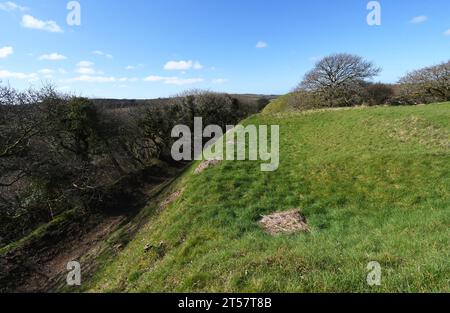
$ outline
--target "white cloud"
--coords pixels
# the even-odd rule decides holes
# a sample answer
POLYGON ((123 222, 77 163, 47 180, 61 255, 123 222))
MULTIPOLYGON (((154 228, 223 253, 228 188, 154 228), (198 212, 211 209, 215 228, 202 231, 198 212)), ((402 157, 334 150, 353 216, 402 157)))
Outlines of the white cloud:
POLYGON ((12 47, 8 46, 6 47, 0 48, 0 59, 2 58, 6 58, 10 55, 13 54, 14 51, 12 47))
POLYGON ((116 78, 114 77, 102 76, 82 75, 77 77, 76 77, 69 80, 71 82, 79 82, 98 83, 104 83, 115 82, 116 80, 116 78))
POLYGON ((67 74, 68 72, 63 68, 59 68, 58 71, 60 74, 67 74))
POLYGON ((101 71, 97 71, 92 68, 88 67, 79 67, 74 71, 80 74, 88 75, 99 74, 103 74, 103 72, 101 71))
POLYGON ((32 80, 37 79, 38 75, 35 73, 28 73, 15 72, 11 72, 7 70, 0 70, 0 79, 30 79, 32 80))
POLYGON ((8 12, 17 10, 23 12, 28 10, 28 8, 23 6, 18 5, 15 3, 10 1, 6 1, 8 2, 0 3, 0 10, 7 11, 9 11, 8 12))
POLYGON ((121 77, 123 78, 119 78, 118 81, 121 82, 134 82, 139 80, 138 78, 134 77, 121 77))
POLYGON ((54 21, 48 20, 50 21, 44 21, 37 19, 34 17, 30 15, 24 15, 22 18, 22 26, 26 28, 42 30, 56 33, 60 33, 63 32, 63 31, 59 25, 54 21))
POLYGON ((153 82, 163 81, 167 79, 168 79, 168 77, 156 76, 152 75, 150 76, 149 76, 145 78, 144 77, 144 81, 153 82))
POLYGON ((448 29, 448 30, 444 32, 445 37, 446 36, 450 36, 450 29, 448 29))
POLYGON ((193 65, 193 69, 198 70, 203 69, 203 65, 201 64, 197 61, 195 61, 193 65))
POLYGON ((184 79, 182 78, 174 77, 170 79, 169 79, 164 82, 165 84, 180 85, 188 85, 200 83, 204 81, 204 79, 202 78, 188 78, 184 79))
POLYGON ((214 79, 211 81, 215 84, 223 84, 227 82, 228 81, 227 79, 219 78, 218 79, 214 79))
POLYGON ((191 61, 170 61, 166 63, 164 67, 165 70, 187 70, 191 68, 192 68, 193 62, 191 61))
POLYGON ((43 79, 44 78, 50 79, 53 78, 53 74, 57 71, 50 69, 42 69, 37 72, 42 75, 43 75, 43 79))
POLYGON ((67 57, 63 55, 56 53, 53 53, 49 54, 40 55, 39 60, 47 60, 54 61, 63 60, 67 59, 67 57))
POLYGON ((186 78, 172 77, 156 76, 152 75, 145 78, 144 77, 144 81, 153 82, 162 82, 166 84, 177 85, 186 85, 200 83, 204 81, 204 79, 202 78, 186 78))
POLYGON ((165 64, 164 67, 165 70, 178 70, 182 71, 192 69, 199 70, 203 68, 203 65, 198 61, 186 60, 188 61, 182 60, 178 61, 170 61, 165 64))
POLYGON ((413 18, 412 18, 410 22, 414 24, 417 24, 422 23, 428 20, 428 17, 423 15, 419 16, 417 16, 413 18))
POLYGON ((109 59, 113 59, 113 56, 112 55, 99 50, 94 50, 96 51, 91 52, 96 55, 103 56, 109 59))
POLYGON ((76 68, 75 72, 84 75, 103 75, 103 71, 97 70, 91 67, 95 64, 93 62, 87 61, 80 61, 77 65, 77 70, 76 68))
POLYGON ((77 77, 72 78, 67 80, 67 82, 76 82, 97 83, 102 83, 123 82, 134 82, 139 80, 138 78, 132 77, 125 77, 117 78, 113 76, 94 75, 84 74, 77 77))
POLYGON ((129 65, 124 69, 129 70, 133 70, 137 68, 138 67, 131 65, 129 65))
POLYGON ((259 41, 258 43, 257 41, 256 48, 260 49, 267 48, 268 46, 268 44, 267 43, 263 41, 259 41))
POLYGON ((39 73, 45 75, 49 75, 55 73, 55 71, 51 69, 43 69, 39 70, 39 73))
POLYGON ((78 63, 77 66, 78 67, 90 67, 94 65, 94 63, 89 61, 82 61, 78 63))

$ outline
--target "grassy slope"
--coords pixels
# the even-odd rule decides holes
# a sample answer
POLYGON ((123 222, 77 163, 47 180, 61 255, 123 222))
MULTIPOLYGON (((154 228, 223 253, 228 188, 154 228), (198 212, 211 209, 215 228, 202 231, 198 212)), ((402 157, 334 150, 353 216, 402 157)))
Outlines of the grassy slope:
POLYGON ((198 175, 193 175, 194 165, 171 189, 185 188, 184 195, 159 215, 154 215, 118 257, 106 265, 83 287, 88 291, 218 291, 222 292, 239 291, 283 292, 318 291, 400 291, 404 292, 450 291, 450 247, 450 103, 413 107, 390 107, 260 115, 250 118, 245 124, 279 124, 281 131, 281 163, 278 171, 270 173, 259 172, 259 162, 225 162, 198 175), (302 210, 313 229, 312 233, 272 237, 264 233, 257 225, 260 215, 296 207, 302 210), (379 261, 382 267, 382 285, 374 288, 366 285, 367 265, 371 261, 379 261), (164 242, 160 250, 144 253, 144 246, 149 243, 156 244, 164 242))
POLYGON ((291 97, 291 94, 287 94, 282 96, 281 96, 271 101, 271 103, 264 108, 262 112, 264 114, 271 114, 283 112, 291 110, 291 109, 288 104, 289 97, 291 97))

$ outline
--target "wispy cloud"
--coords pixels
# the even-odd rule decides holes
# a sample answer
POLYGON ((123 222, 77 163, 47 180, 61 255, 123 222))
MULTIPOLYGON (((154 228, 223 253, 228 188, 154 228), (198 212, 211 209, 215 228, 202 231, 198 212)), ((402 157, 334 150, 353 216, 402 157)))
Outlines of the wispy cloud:
POLYGON ((27 73, 17 72, 13 72, 6 70, 0 70, 0 79, 27 79, 32 80, 37 79, 38 75, 35 73, 27 73))
POLYGON ((174 77, 156 76, 152 75, 145 78, 144 77, 144 81, 151 82, 162 82, 166 84, 177 85, 187 85, 200 83, 204 81, 204 79, 202 78, 184 78, 174 77))
POLYGON ((49 54, 40 55, 39 60, 45 60, 56 61, 63 60, 67 59, 67 57, 63 55, 56 53, 53 53, 49 54))
POLYGON ((145 65, 143 64, 140 64, 136 65, 129 65, 124 68, 127 70, 135 70, 143 67, 145 65))
POLYGON ((77 65, 77 70, 76 68, 75 72, 83 75, 103 75, 103 71, 97 70, 96 71, 93 67, 94 63, 89 61, 80 61, 77 65))
POLYGON ((149 76, 145 78, 144 77, 144 81, 152 82, 156 82, 163 81, 167 79, 169 79, 169 77, 165 77, 152 75, 150 76, 149 76))
POLYGON ((55 70, 49 69, 43 69, 39 70, 39 73, 45 75, 49 75, 55 73, 55 70))
POLYGON ((116 78, 111 76, 100 76, 86 75, 82 75, 68 80, 70 82, 78 82, 97 83, 108 83, 115 82, 116 80, 116 78))
POLYGON ((110 54, 104 52, 100 50, 96 50, 92 52, 92 53, 96 55, 103 56, 109 59, 113 59, 113 56, 110 54))
POLYGON ((77 67, 90 67, 94 65, 94 63, 89 61, 80 61, 77 65, 77 67))
POLYGON ((309 60, 309 61, 314 63, 317 62, 323 58, 322 56, 312 56, 314 57, 310 57, 309 60))
POLYGON ((413 18, 412 18, 410 22, 414 24, 419 24, 424 22, 428 20, 428 17, 423 15, 419 16, 417 16, 413 18))
POLYGON ((214 84, 223 84, 227 82, 228 80, 223 78, 219 78, 217 79, 213 79, 212 82, 214 84))
POLYGON ((24 15, 22 18, 22 26, 26 28, 41 30, 56 33, 60 33, 64 31, 61 28, 55 21, 50 21, 52 20, 46 21, 40 20, 30 15, 24 15))
POLYGON ((14 51, 12 47, 8 46, 6 47, 0 48, 0 59, 2 58, 6 58, 12 54, 13 54, 14 51))
POLYGON ((1 3, 0 4, 0 10, 11 12, 12 11, 16 11, 24 12, 28 10, 28 8, 23 6, 21 6, 13 2, 9 1, 1 3))
POLYGON ((117 81, 122 82, 135 82, 139 80, 139 78, 135 77, 120 77, 122 78, 118 78, 117 81))
POLYGON ((450 29, 448 29, 448 30, 444 32, 445 37, 446 36, 450 36, 450 29))
POLYGON ((186 60, 188 61, 182 60, 178 61, 170 61, 165 64, 164 67, 165 70, 182 70, 180 71, 193 69, 198 70, 203 69, 203 65, 198 61, 186 60))
POLYGON ((43 78, 47 78, 48 79, 53 78, 53 74, 57 71, 54 70, 45 68, 46 69, 42 69, 37 72, 42 75, 43 75, 43 78))
POLYGON ((80 74, 88 75, 99 74, 103 74, 103 72, 101 71, 96 70, 90 67, 79 67, 74 71, 80 74))
POLYGON ((174 85, 190 85, 200 83, 204 81, 204 79, 202 78, 181 78, 175 77, 165 81, 164 83, 174 85))
POLYGON ((119 78, 112 76, 98 75, 94 75, 84 74, 86 75, 81 75, 67 80, 67 82, 77 82, 96 83, 100 83, 127 82, 134 82, 139 80, 139 78, 133 77, 119 77, 119 78))
POLYGON ((266 42, 262 41, 258 41, 256 45, 256 48, 260 49, 267 48, 268 46, 268 44, 266 42))

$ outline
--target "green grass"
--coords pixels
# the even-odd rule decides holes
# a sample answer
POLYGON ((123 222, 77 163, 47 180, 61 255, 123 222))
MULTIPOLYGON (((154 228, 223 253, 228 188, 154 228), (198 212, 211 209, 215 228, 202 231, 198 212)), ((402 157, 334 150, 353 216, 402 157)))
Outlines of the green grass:
POLYGON ((282 96, 281 96, 276 99, 271 101, 264 109, 261 114, 272 114, 290 110, 288 103, 289 97, 291 97, 291 94, 287 94, 282 96))
POLYGON ((277 172, 265 173, 260 171, 259 162, 225 161, 199 175, 193 175, 196 163, 170 189, 185 188, 183 195, 160 214, 155 214, 118 256, 107 262, 83 287, 85 291, 96 292, 395 292, 450 292, 450 103, 412 107, 378 107, 361 109, 325 110, 314 112, 274 114, 265 113, 246 120, 244 124, 280 124, 280 166, 277 172), (311 233, 272 237, 263 232, 257 223, 261 215, 298 207, 305 214, 312 229, 311 233), (383 266, 381 286, 369 287, 366 282, 367 264, 375 260, 383 266), (160 245, 158 251, 143 252, 146 244, 160 245))

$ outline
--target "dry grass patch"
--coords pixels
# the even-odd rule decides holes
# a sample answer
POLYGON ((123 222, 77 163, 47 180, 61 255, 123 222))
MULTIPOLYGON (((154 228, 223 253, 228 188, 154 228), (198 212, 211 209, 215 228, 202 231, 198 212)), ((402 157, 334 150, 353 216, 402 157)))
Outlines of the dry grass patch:
POLYGON ((270 215, 264 216, 259 223, 262 228, 270 235, 276 235, 285 233, 288 234, 303 232, 310 232, 310 228, 307 223, 305 216, 297 209, 293 209, 288 211, 276 213, 270 215))
POLYGON ((161 202, 158 208, 158 210, 159 212, 163 210, 168 207, 171 203, 175 202, 182 194, 184 192, 184 188, 179 190, 171 194, 161 202))
POLYGON ((410 117, 400 121, 395 125, 390 125, 392 129, 390 136, 391 138, 399 140, 401 142, 407 142, 416 141, 423 145, 431 148, 434 147, 438 147, 446 149, 450 148, 450 134, 444 130, 432 124, 426 120, 415 116, 410 117))

